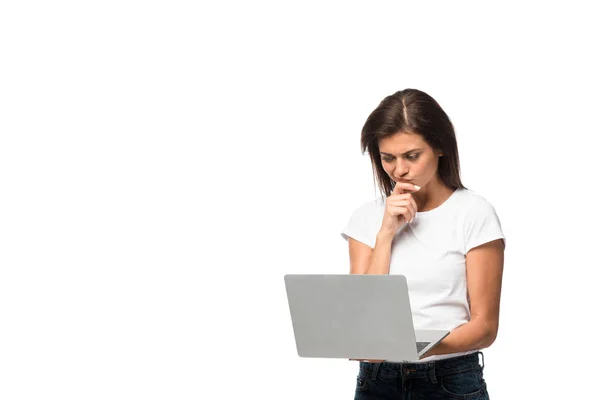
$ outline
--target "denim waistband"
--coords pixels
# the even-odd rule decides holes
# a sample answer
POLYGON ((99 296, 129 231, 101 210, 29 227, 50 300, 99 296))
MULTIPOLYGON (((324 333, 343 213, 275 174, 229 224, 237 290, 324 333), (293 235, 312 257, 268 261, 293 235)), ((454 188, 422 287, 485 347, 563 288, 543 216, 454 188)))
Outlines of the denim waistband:
POLYGON ((411 379, 428 378, 435 382, 435 378, 472 370, 484 367, 483 353, 480 351, 466 355, 460 356, 428 362, 414 363, 394 363, 384 362, 378 363, 360 362, 360 369, 368 376, 375 380, 379 376, 391 378, 399 377, 403 379, 411 379), (479 353, 482 357, 482 365, 479 364, 479 353))

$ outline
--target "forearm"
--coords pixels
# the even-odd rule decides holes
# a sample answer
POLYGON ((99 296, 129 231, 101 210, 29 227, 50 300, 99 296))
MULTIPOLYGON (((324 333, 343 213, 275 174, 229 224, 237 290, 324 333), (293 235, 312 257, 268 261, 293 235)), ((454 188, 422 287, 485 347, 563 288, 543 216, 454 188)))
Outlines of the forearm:
POLYGON ((369 266, 365 272, 365 274, 389 274, 391 254, 391 247, 394 235, 383 233, 381 232, 377 234, 376 243, 370 258, 369 266))
POLYGON ((472 320, 455 329, 445 338, 429 352, 425 356, 439 355, 463 352, 473 350, 477 350, 489 347, 495 341, 497 330, 492 324, 477 320, 472 320))

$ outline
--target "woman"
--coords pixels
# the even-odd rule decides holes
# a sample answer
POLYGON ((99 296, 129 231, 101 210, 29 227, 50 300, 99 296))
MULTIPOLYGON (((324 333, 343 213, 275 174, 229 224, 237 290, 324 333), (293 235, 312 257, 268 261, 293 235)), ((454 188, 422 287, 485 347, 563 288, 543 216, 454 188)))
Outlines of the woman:
POLYGON ((491 345, 497 336, 505 240, 495 209, 486 199, 463 186, 460 177, 458 149, 453 126, 448 116, 432 97, 419 90, 407 89, 386 97, 369 116, 362 130, 361 149, 369 152, 375 177, 383 196, 356 209, 341 234, 349 243, 351 274, 403 274, 407 279, 415 330, 437 329, 450 330, 450 334, 416 363, 395 363, 372 360, 360 363, 355 399, 392 399, 413 398, 436 399, 489 399, 479 359, 480 350, 491 345))

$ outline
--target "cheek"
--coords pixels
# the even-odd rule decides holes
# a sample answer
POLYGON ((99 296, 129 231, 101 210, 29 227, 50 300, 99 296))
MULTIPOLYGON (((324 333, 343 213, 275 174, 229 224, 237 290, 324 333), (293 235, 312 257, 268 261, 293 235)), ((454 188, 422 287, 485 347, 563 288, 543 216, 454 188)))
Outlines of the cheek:
POLYGON ((424 166, 423 167, 423 173, 424 173, 431 176, 435 175, 437 171, 437 166, 435 163, 431 162, 424 166))
POLYGON ((424 174, 427 170, 427 164, 424 162, 417 162, 412 165, 411 169, 414 175, 420 175, 424 174))
POLYGON ((425 160, 424 160, 416 165, 415 166, 415 170, 419 171, 421 173, 431 173, 431 171, 435 171, 437 170, 437 166, 435 162, 432 161, 434 160, 429 159, 425 160))
POLYGON ((388 175, 392 175, 393 173, 393 168, 390 164, 384 163, 382 163, 382 165, 385 171, 388 175))

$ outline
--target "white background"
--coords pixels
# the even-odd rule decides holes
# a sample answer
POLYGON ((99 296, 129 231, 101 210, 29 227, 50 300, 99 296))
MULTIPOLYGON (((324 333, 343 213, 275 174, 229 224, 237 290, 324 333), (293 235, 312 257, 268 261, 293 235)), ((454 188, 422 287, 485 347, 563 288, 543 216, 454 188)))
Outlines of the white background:
POLYGON ((366 117, 384 97, 406 87, 422 89, 439 101, 455 124, 464 184, 494 204, 507 238, 500 330, 496 343, 485 351, 485 375, 492 399, 579 398, 597 389, 595 367, 598 356, 593 326, 597 317, 598 163, 598 23, 588 3, 482 5, 478 2, 221 2, 217 5, 177 1, 32 2, 7 0, 0 8, 0 399, 351 399, 358 365, 347 360, 304 359, 297 357, 283 280, 285 273, 348 273, 348 250, 339 233, 355 208, 377 195, 367 155, 360 154, 359 135, 366 117))

